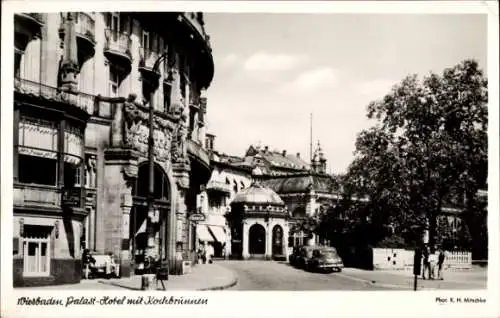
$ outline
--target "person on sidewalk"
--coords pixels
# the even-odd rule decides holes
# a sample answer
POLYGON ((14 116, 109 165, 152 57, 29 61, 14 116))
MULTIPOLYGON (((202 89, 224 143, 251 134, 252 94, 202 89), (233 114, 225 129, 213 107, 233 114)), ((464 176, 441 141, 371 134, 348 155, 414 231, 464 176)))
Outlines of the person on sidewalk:
POLYGON ((437 279, 440 280, 444 280, 443 276, 444 262, 446 257, 445 252, 442 248, 443 247, 439 247, 438 250, 438 260, 437 264, 438 268, 437 279))
POLYGON ((205 264, 206 262, 206 243, 202 244, 204 245, 200 245, 199 252, 201 264, 205 264))
POLYGON ((433 247, 429 255, 429 279, 433 280, 435 277, 435 273, 436 271, 438 258, 435 247, 433 247))
POLYGON ((429 248, 428 246, 424 246, 423 251, 423 260, 422 275, 422 279, 426 280, 426 273, 428 277, 430 272, 429 257, 429 248))
POLYGON ((207 262, 211 264, 213 262, 212 259, 214 255, 214 248, 212 244, 207 244, 206 252, 207 256, 207 262))
POLYGON ((85 249, 82 256, 84 268, 84 275, 85 279, 89 279, 89 276, 91 272, 91 268, 96 261, 95 260, 92 256, 89 249, 85 249))

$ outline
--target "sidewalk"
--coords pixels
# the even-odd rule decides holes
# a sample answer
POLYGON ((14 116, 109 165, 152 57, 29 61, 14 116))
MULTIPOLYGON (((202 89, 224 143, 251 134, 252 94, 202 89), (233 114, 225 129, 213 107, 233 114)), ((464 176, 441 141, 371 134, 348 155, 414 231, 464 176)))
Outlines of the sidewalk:
MULTIPOLYGON (((198 264, 194 267, 193 267, 191 272, 184 275, 169 275, 169 280, 164 282, 165 284, 166 290, 220 290, 229 288, 237 284, 237 278, 235 274, 229 270, 215 263, 212 264, 198 264)), ((141 290, 141 275, 135 275, 127 278, 111 279, 107 280, 101 279, 97 280, 101 284, 111 285, 132 290, 141 290)), ((158 284, 157 290, 164 290, 160 281, 158 284)))
MULTIPOLYGON (((487 269, 473 269, 469 271, 444 271, 444 280, 424 280, 418 277, 417 289, 431 290, 442 289, 456 290, 467 289, 487 289, 487 269)), ((384 287, 407 290, 413 290, 414 280, 412 271, 404 271, 378 270, 372 271, 353 268, 345 268, 342 273, 337 274, 347 278, 368 283, 374 285, 384 287)))

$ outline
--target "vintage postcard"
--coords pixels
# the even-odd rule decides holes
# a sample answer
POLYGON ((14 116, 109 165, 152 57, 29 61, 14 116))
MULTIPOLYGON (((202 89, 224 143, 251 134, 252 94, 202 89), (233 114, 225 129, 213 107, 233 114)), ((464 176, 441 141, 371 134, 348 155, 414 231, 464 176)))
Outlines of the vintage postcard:
POLYGON ((181 317, 422 317, 499 317, 498 162, 498 4, 494 1, 433 2, 361 1, 294 2, 56 1, 9 1, 2 3, 2 317, 118 317, 143 315, 181 317))

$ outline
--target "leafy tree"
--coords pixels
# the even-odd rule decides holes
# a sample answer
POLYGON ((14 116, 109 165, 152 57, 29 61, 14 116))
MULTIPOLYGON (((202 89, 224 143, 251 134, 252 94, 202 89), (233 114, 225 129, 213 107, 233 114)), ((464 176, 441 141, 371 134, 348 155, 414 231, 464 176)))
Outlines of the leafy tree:
POLYGON ((453 248, 452 239, 453 235, 452 228, 446 216, 439 218, 437 228, 437 236, 438 238, 437 243, 441 245, 446 249, 449 250, 453 248))
POLYGON ((420 231, 424 228, 430 229, 430 244, 435 243, 436 237, 437 217, 451 197, 462 205, 465 197, 465 206, 470 214, 470 220, 474 219, 472 209, 477 191, 485 186, 487 173, 487 82, 476 61, 467 60, 451 68, 445 69, 441 75, 430 73, 421 80, 415 75, 408 76, 381 99, 368 104, 368 118, 376 121, 375 126, 360 133, 356 141, 355 157, 348 170, 345 180, 346 195, 368 195, 372 221, 387 225, 390 224, 408 240, 418 243, 420 231))

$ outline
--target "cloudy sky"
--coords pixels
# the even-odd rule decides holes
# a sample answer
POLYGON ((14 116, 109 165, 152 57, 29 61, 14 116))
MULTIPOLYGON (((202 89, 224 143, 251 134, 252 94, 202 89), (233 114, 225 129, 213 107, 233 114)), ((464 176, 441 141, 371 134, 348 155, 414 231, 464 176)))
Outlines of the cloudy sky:
POLYGON ((206 13, 206 31, 210 34, 215 64, 215 78, 207 92, 209 132, 216 135, 216 148, 225 153, 242 156, 250 144, 259 144, 309 157, 309 117, 313 113, 313 141, 320 140, 327 158, 330 172, 343 173, 351 161, 356 135, 363 129, 373 125, 366 118, 366 107, 370 101, 382 96, 392 85, 411 73, 424 75, 430 71, 439 72, 467 58, 475 58, 485 69, 487 46, 486 17, 477 15, 299 14, 206 13))

